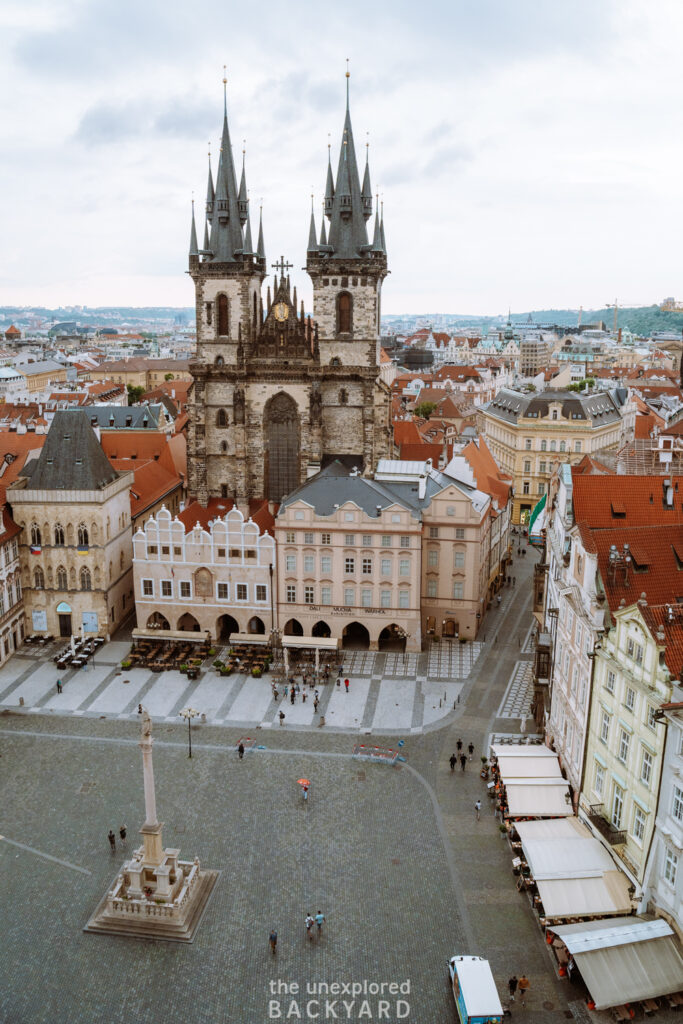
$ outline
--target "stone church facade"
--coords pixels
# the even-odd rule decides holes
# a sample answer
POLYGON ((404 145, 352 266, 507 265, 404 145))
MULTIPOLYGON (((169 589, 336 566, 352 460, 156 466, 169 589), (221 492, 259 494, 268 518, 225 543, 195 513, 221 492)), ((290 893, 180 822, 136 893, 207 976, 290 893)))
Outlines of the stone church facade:
POLYGON ((191 392, 188 455, 189 493, 203 504, 215 497, 232 498, 242 509, 258 497, 277 501, 335 459, 358 466, 362 473, 371 473, 379 458, 391 456, 390 393, 379 374, 380 289, 388 271, 382 218, 376 210, 372 242, 368 240, 367 223, 372 216, 372 196, 367 161, 362 187, 356 162, 347 91, 347 107, 336 181, 328 164, 325 209, 329 230, 323 222, 319 236, 311 213, 306 269, 313 283, 313 315, 306 315, 287 274, 290 266, 281 258, 264 304, 261 289, 267 274, 262 222, 253 246, 244 166, 238 190, 225 111, 221 151, 215 182, 209 168, 204 244, 200 250, 193 216, 188 269, 196 288, 197 358, 190 364, 194 382, 191 392))

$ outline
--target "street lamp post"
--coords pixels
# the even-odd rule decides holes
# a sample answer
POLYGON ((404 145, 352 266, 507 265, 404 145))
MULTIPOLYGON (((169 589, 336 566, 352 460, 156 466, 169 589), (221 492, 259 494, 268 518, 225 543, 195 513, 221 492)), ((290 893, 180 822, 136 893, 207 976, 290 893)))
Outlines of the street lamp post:
POLYGON ((188 707, 180 711, 180 716, 187 720, 188 726, 189 758, 192 758, 191 733, 191 720, 195 717, 199 715, 199 711, 191 707, 188 707))

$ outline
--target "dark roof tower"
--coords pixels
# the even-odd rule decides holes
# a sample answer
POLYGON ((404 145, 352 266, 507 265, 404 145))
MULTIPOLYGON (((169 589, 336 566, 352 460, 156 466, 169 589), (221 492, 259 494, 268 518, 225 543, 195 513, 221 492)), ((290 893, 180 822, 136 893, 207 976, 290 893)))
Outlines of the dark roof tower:
POLYGON ((217 171, 211 223, 209 246, 210 254, 205 258, 211 262, 218 263, 236 262, 242 254, 243 248, 242 226, 246 221, 246 177, 243 169, 242 186, 244 190, 244 200, 242 196, 242 189, 238 193, 227 114, 227 79, 224 77, 224 115, 219 163, 217 171))
POLYGON ((257 247, 257 256, 265 262, 266 257, 265 250, 263 233, 262 214, 262 206, 259 212, 259 229, 257 247))
POLYGON ((100 490, 118 478, 119 474, 113 469, 94 432, 88 410, 60 410, 55 412, 46 440, 31 476, 29 485, 31 489, 59 491, 68 490, 91 491, 100 490))
POLYGON ((194 200, 193 198, 192 203, 191 232, 191 235, 189 251, 189 256, 198 256, 198 246, 196 228, 195 219, 194 200))
POLYGON ((318 252, 318 245, 316 237, 316 228, 313 204, 314 200, 313 194, 311 197, 311 214, 309 230, 309 236, 307 250, 309 252, 318 252))
POLYGON ((211 222, 213 215, 215 194, 215 190, 213 181, 211 165, 211 155, 209 149, 208 160, 208 178, 207 185, 206 208, 206 218, 209 223, 211 222))

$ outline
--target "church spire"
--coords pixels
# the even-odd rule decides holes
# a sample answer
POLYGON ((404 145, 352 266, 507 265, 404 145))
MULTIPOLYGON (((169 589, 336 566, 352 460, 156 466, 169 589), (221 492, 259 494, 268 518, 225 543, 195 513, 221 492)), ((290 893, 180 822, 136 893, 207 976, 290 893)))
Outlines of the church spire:
POLYGON ((371 217, 372 211, 372 191, 370 178, 369 161, 369 142, 366 142, 366 161, 362 191, 363 214, 366 221, 371 217))
POLYGON ((383 210, 383 200, 381 206, 380 234, 382 250, 386 255, 387 250, 386 245, 384 226, 383 210))
POLYGON ((375 216, 373 240, 373 251, 382 252, 383 250, 382 245, 381 232, 380 213, 378 197, 377 198, 375 216))
POLYGON ((320 243, 320 248, 327 246, 327 242, 325 222, 325 202, 323 199, 322 210, 321 222, 320 243))
POLYGON ((244 255, 253 255, 254 252, 252 238, 251 227, 249 214, 247 209, 246 226, 244 240, 243 251, 244 255))
POLYGON ((192 201, 191 232, 189 252, 190 257, 198 257, 199 255, 197 237, 195 220, 194 199, 192 201))
POLYGON ((328 162, 326 186, 324 203, 326 216, 331 217, 335 190, 332 170, 331 165, 331 145, 328 141, 328 162))
POLYGON ((309 231, 309 236, 307 250, 309 252, 317 251, 318 247, 316 236, 316 229, 313 204, 315 196, 311 195, 311 211, 309 231))
POLYGON ((246 140, 244 140, 242 155, 243 157, 241 179, 238 198, 238 202, 240 222, 244 225, 247 220, 248 214, 248 193, 246 183, 245 158, 246 150, 245 148, 246 140))
POLYGON ((211 222, 214 206, 215 192, 212 174, 211 161, 211 154, 209 148, 208 159, 208 177, 206 203, 206 216, 209 222, 211 222))
POLYGON ((261 205, 259 215, 259 229, 257 247, 257 256, 261 259, 265 261, 266 257, 264 242, 262 218, 262 207, 261 205))
MULTIPOLYGON (((347 69, 347 104, 336 181, 332 183, 331 166, 328 162, 328 181, 326 189, 326 212, 330 220, 330 225, 328 242, 332 250, 331 255, 344 258, 357 258, 367 251, 368 245, 367 233, 365 224, 367 207, 364 201, 364 191, 361 186, 355 150, 349 103, 349 73, 347 69)), ((367 187, 370 187, 369 166, 366 170, 367 187)), ((371 212, 372 197, 369 193, 369 208, 371 212)))
POLYGON ((241 253, 243 246, 242 226, 244 222, 241 217, 227 113, 227 78, 224 76, 224 114, 220 155, 217 171, 211 223, 210 248, 213 254, 210 258, 212 262, 234 262, 237 255, 241 253))

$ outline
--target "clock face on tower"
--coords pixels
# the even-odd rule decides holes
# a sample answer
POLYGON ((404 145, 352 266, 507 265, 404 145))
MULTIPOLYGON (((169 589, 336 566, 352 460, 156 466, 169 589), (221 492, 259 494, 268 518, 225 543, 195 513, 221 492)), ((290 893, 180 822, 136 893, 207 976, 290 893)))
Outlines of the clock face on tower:
POLYGON ((287 320, 289 313, 289 309, 287 305, 283 302, 278 302, 274 307, 274 313, 275 319, 279 322, 283 322, 287 320))

